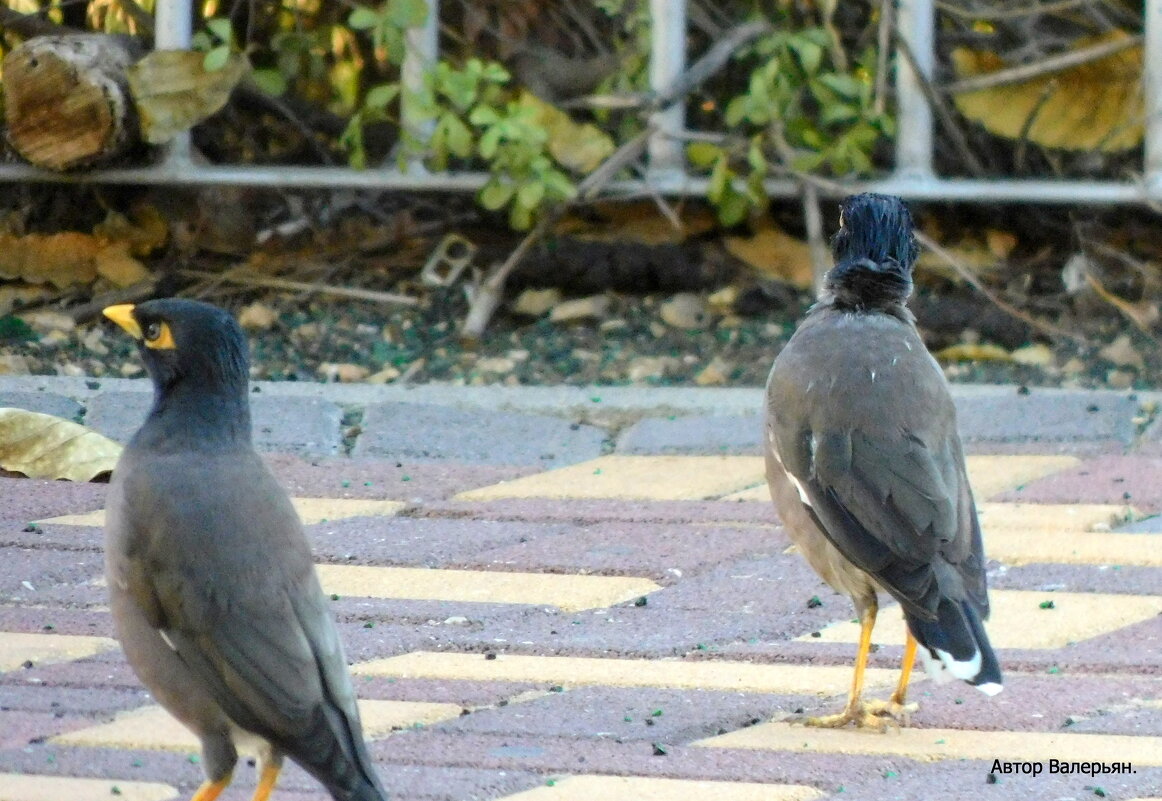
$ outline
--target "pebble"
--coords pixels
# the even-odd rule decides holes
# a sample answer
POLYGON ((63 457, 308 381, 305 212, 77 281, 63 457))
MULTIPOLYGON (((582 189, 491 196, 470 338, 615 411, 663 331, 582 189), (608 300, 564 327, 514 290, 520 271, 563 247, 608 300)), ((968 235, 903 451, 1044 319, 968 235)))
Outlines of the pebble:
POLYGON ((706 302, 702 296, 694 293, 677 293, 662 303, 659 312, 662 319, 666 324, 676 328, 692 330, 705 328, 709 318, 708 310, 706 302))
POLYGON ((1107 372, 1106 377, 1106 382, 1109 387, 1116 390, 1128 389, 1132 386, 1135 374, 1129 370, 1114 369, 1107 372))
POLYGON ((18 315, 28 326, 38 333, 63 332, 68 332, 76 329, 76 322, 71 316, 56 312, 44 310, 18 315))
POLYGON ((368 376, 365 382, 371 384, 385 384, 395 380, 403 373, 393 366, 388 366, 368 376))
POLYGON ((1134 348, 1129 334, 1121 334, 1112 342, 1099 350, 1099 356, 1119 367, 1130 367, 1141 371, 1145 366, 1143 356, 1134 348))
POLYGON ((627 370, 627 376, 630 381, 637 383, 644 382, 650 379, 660 379, 665 377, 667 373, 679 367, 680 363, 678 359, 666 356, 662 357, 647 356, 633 358, 629 363, 627 370))
POLYGON ((68 344, 71 340, 71 336, 63 330, 51 330, 39 338, 38 343, 47 348, 55 348, 68 344))
POLYGON ((121 365, 119 369, 120 376, 128 378, 135 377, 144 372, 144 368, 139 364, 132 362, 126 362, 121 365))
POLYGON ((260 330, 265 331, 271 329, 278 320, 278 314, 272 307, 260 302, 254 302, 242 308, 238 315, 238 323, 245 330, 260 330))
POLYGON ((719 357, 714 357, 693 379, 698 386, 724 386, 728 384, 734 365, 719 357))
POLYGON ((327 382, 355 383, 363 381, 369 377, 370 371, 367 367, 350 363, 334 363, 326 362, 319 365, 317 371, 327 382))
POLYGON ((561 303, 562 297, 561 290, 554 288, 545 289, 524 289, 512 304, 511 311, 515 314, 533 317, 541 317, 551 309, 561 303))
POLYGON ((477 361, 476 368, 482 372, 488 373, 501 374, 509 373, 515 369, 516 363, 512 359, 503 357, 485 357, 477 361))
POLYGON ((94 326, 81 340, 83 346, 89 351, 98 356, 105 356, 109 354, 109 349, 104 343, 104 333, 101 327, 94 326))
POLYGON ((594 295, 592 296, 564 301, 552 308, 549 318, 552 323, 569 323, 598 318, 606 316, 610 303, 610 298, 605 295, 594 295))

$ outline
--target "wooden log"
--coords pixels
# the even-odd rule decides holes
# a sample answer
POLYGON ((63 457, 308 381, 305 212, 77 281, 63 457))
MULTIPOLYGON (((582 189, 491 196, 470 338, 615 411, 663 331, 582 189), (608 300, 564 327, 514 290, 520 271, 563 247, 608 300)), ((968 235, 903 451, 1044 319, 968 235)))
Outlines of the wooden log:
POLYGON ((139 46, 129 38, 97 34, 78 34, 32 38, 15 49, 4 59, 2 80, 9 143, 28 163, 58 171, 104 163, 121 155, 139 139, 137 116, 125 72, 140 55, 139 46))

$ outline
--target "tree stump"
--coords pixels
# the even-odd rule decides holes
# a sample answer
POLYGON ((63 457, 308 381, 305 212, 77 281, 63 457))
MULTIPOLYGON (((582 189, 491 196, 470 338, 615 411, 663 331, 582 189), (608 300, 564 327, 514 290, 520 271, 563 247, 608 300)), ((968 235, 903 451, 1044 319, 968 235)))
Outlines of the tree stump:
POLYGON ((3 84, 8 141, 21 156, 33 165, 60 171, 97 164, 120 156, 139 139, 137 116, 125 72, 140 55, 134 41, 127 38, 98 34, 78 34, 32 38, 10 52, 3 62, 3 84))

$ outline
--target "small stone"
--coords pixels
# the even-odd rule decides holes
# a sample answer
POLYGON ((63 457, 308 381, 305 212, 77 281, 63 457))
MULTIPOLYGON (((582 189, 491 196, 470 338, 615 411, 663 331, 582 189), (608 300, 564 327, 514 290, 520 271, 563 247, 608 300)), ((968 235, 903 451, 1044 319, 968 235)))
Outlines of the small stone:
POLYGON ((476 368, 482 372, 498 374, 505 374, 511 372, 515 367, 515 362, 509 358, 503 357, 486 357, 477 361, 476 368))
POLYGON ((469 620, 467 617, 458 615, 446 618, 443 622, 446 625, 464 626, 469 624, 469 620))
POLYGON ((43 310, 17 316, 37 333, 62 332, 68 332, 76 329, 76 322, 71 316, 58 312, 43 310))
POLYGON ((269 306, 260 302, 254 302, 242 308, 238 316, 238 323, 244 330, 259 330, 263 331, 270 330, 278 320, 278 314, 269 306))
POLYGON ((515 314, 533 317, 540 317, 561 303, 562 297, 560 290, 555 288, 545 289, 524 289, 512 304, 511 311, 515 314))
POLYGON ((699 295, 692 293, 677 293, 662 303, 659 312, 662 319, 666 324, 676 328, 695 330, 706 327, 709 317, 706 301, 699 295))
POLYGON ((549 318, 552 323, 569 323, 604 317, 608 311, 610 303, 609 297, 605 295, 594 295, 588 297, 565 301, 558 304, 552 308, 549 318))
POLYGON ((364 381, 370 375, 370 371, 367 367, 350 363, 332 363, 326 362, 319 365, 317 372, 328 382, 353 383, 364 381))
POLYGON ((1144 367, 1144 361, 1142 356, 1132 343, 1129 334, 1121 334, 1112 342, 1099 350, 1099 356, 1119 367, 1129 367, 1141 371, 1144 367))
POLYGON ((119 371, 122 377, 130 378, 135 377, 143 373, 144 369, 140 364, 132 362, 126 362, 120 366, 119 371))
POLYGON ((401 372, 393 366, 388 366, 368 376, 365 382, 371 384, 385 384, 393 381, 401 375, 401 372))
POLYGON ((623 330, 627 328, 628 324, 626 320, 619 318, 610 319, 602 321, 599 325, 599 330, 604 333, 623 330))
POLYGON ((89 374, 84 367, 75 363, 70 362, 58 365, 56 369, 58 375, 70 377, 80 377, 89 374))
POLYGON ((528 361, 531 355, 529 351, 525 349, 512 349, 507 352, 507 357, 514 362, 521 363, 528 361))
POLYGON ((1085 372, 1087 367, 1084 361, 1077 357, 1072 357, 1063 364, 1061 369, 1063 373, 1069 376, 1078 376, 1085 372))
POLYGON ((84 347, 91 352, 99 356, 104 356, 109 354, 109 348, 104 343, 104 333, 100 327, 93 327, 81 340, 84 347))
POLYGON ((739 295, 739 289, 737 286, 729 285, 712 293, 707 299, 707 303, 710 308, 719 314, 727 314, 733 312, 735 304, 739 295))
POLYGON ((734 365, 718 357, 714 357, 695 377, 695 383, 699 386, 725 386, 729 381, 734 365))
POLYGON ((309 341, 313 341, 319 338, 321 331, 320 325, 316 323, 307 323, 295 328, 292 332, 292 337, 297 340, 309 341))
POLYGON ((651 321, 648 326, 651 334, 655 339, 660 339, 666 336, 668 332, 666 326, 657 321, 651 321))
POLYGON ((70 335, 64 331, 60 330, 51 330, 38 339, 40 345, 49 348, 55 348, 69 343, 71 339, 70 335))
POLYGON ((635 383, 664 378, 668 373, 680 367, 679 361, 672 357, 660 357, 647 356, 632 358, 627 369, 627 378, 635 383))
POLYGON ((1135 374, 1128 370, 1109 370, 1106 376, 1106 383, 1110 388, 1120 390, 1128 389, 1132 386, 1135 374))
POLYGON ((1053 366, 1055 360, 1053 352, 1048 346, 1040 343, 1027 345, 1012 351, 1010 357, 1015 363, 1041 367, 1053 366))

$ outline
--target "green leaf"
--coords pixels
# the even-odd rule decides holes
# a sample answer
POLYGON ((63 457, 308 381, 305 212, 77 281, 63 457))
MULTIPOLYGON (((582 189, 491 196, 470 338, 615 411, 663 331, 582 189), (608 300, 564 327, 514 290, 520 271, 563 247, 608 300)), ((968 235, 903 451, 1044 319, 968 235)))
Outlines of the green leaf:
POLYGON ((229 19, 224 17, 216 17, 206 21, 206 27, 223 43, 230 44, 233 39, 233 32, 232 25, 229 19))
POLYGON ((440 123, 446 130, 446 136, 447 146, 450 152, 460 158, 466 158, 471 155, 473 144, 471 130, 456 116, 450 112, 441 117, 440 123))
POLYGON ((545 195, 545 186, 541 181, 534 180, 523 184, 517 194, 517 203, 530 209, 534 209, 538 208, 545 195))
POLYGON ((708 142, 691 142, 686 148, 686 156, 693 166, 700 169, 708 169, 720 158, 724 156, 724 152, 721 147, 708 142))
POLYGON ((252 71, 251 76, 258 87, 265 93, 274 96, 279 96, 285 93, 288 87, 288 83, 286 78, 281 71, 274 69, 259 69, 252 71))
POLYGON ((386 15, 392 24, 400 28, 412 28, 421 26, 426 22, 429 11, 427 3, 423 0, 389 0, 386 10, 386 15))
POLYGON ((719 221, 724 226, 729 227, 741 223, 746 217, 749 210, 749 204, 745 196, 731 189, 723 200, 717 207, 719 221))
POLYGON ((514 203, 510 208, 509 218, 510 226, 517 230, 526 230, 532 226, 533 210, 518 203, 514 203))
POLYGON ((400 94, 400 85, 397 83, 385 83, 376 86, 369 90, 364 101, 365 106, 378 109, 384 109, 400 94))
POLYGON ((849 122, 851 122, 859 118, 859 109, 853 106, 843 103, 833 103, 824 107, 819 119, 822 124, 827 125, 849 122))
POLYGON ((382 18, 379 12, 365 6, 357 6, 351 13, 348 18, 348 26, 356 30, 368 30, 377 27, 381 22, 382 18))
POLYGON ((823 47, 813 41, 804 37, 792 37, 788 44, 795 53, 805 73, 810 76, 818 72, 824 52, 823 47))
POLYGON ((468 119, 471 124, 482 127, 494 124, 500 120, 500 116, 494 108, 481 104, 477 104, 471 111, 468 119))
POLYGON ((542 180, 548 193, 554 197, 560 199, 565 199, 572 198, 576 193, 576 187, 566 174, 558 170, 552 170, 542 175, 542 180))
POLYGON ((829 73, 818 76, 817 80, 842 97, 852 100, 858 100, 863 93, 864 85, 861 81, 850 75, 837 73, 829 73))
POLYGON ((733 174, 730 170, 726 158, 720 158, 715 164, 708 183, 707 197, 715 206, 722 202, 730 188, 730 184, 733 174))
POLYGON ((494 62, 488 62, 482 73, 482 78, 492 83, 503 84, 508 82, 511 78, 510 74, 501 64, 494 62))
POLYGON ((203 67, 206 72, 215 72, 222 69, 228 62, 230 55, 230 48, 226 45, 221 45, 210 50, 205 56, 203 60, 203 67))
POLYGON ((357 169, 364 169, 366 165, 366 153, 364 148, 362 118, 357 114, 350 119, 339 140, 340 144, 348 151, 348 162, 351 167, 357 169))
POLYGON ((515 190, 515 185, 510 183, 502 183, 493 177, 481 190, 478 197, 480 204, 486 209, 493 211, 500 209, 511 199, 515 190))
POLYGON ((495 156, 500 144, 501 138, 501 132, 499 126, 494 126, 487 129, 481 137, 478 146, 478 151, 481 156, 486 159, 491 159, 495 156))

